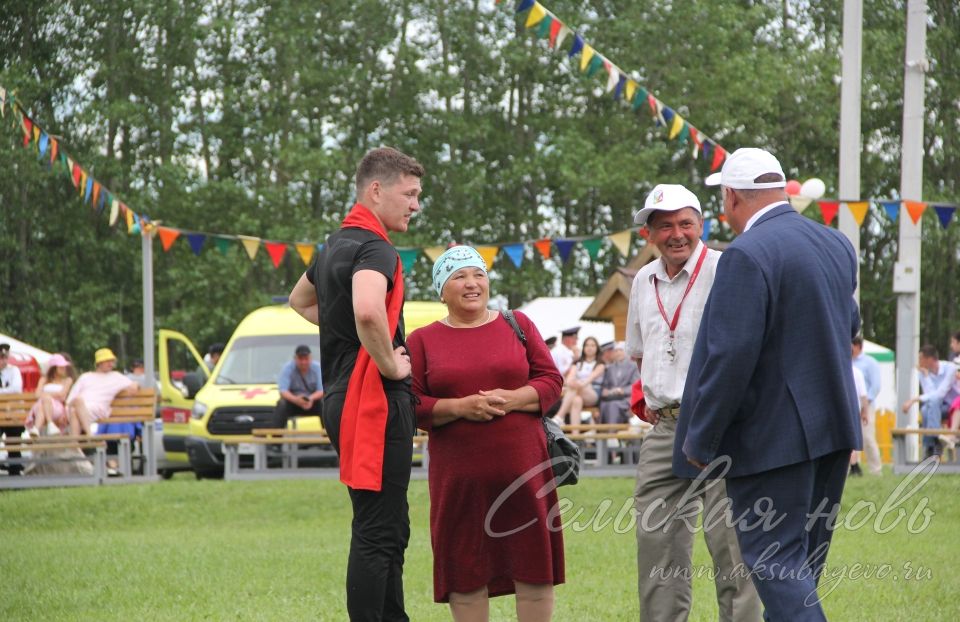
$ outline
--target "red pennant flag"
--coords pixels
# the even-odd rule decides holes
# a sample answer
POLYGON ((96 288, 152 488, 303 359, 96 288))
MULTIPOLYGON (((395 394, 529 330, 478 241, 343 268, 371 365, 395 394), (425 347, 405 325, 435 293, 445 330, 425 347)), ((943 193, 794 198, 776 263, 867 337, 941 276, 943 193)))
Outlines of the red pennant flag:
POLYGON ((716 144, 715 147, 710 171, 716 171, 716 169, 720 167, 726 156, 726 151, 718 144, 716 144))
POLYGON ((642 226, 637 232, 638 236, 642 237, 643 239, 648 240, 649 238, 649 230, 646 226, 642 226))
POLYGON ((270 257, 275 268, 278 268, 283 259, 287 249, 287 245, 285 243, 275 242, 268 242, 264 241, 263 243, 270 257))
POLYGON ((923 213, 927 206, 927 204, 923 202, 913 201, 905 201, 903 203, 907 210, 911 218, 912 222, 916 225, 919 221, 923 213))
POLYGON ((27 116, 23 116, 22 120, 24 133, 23 142, 23 146, 26 147, 28 146, 32 137, 32 122, 27 116))
POLYGON ((543 259, 549 259, 551 254, 551 240, 546 238, 538 241, 534 243, 535 248, 539 251, 543 259))
POLYGON ((696 128, 688 124, 691 139, 698 148, 702 145, 698 132, 696 128))
POLYGON ((839 202, 833 201, 820 201, 819 204, 820 209, 824 222, 827 226, 831 226, 832 221, 836 216, 839 209, 839 202))
POLYGON ((78 164, 74 163, 72 173, 72 177, 74 187, 79 187, 81 176, 81 170, 78 164))
POLYGON ((553 19, 550 25, 549 42, 550 48, 556 48, 556 40, 559 33, 563 25, 558 19, 553 19))
POLYGON ((657 115, 657 109, 656 100, 652 94, 648 94, 648 98, 647 99, 653 115, 657 115))
POLYGON ((180 231, 166 227, 157 227, 157 233, 161 241, 162 248, 165 252, 169 250, 174 242, 180 236, 180 231))

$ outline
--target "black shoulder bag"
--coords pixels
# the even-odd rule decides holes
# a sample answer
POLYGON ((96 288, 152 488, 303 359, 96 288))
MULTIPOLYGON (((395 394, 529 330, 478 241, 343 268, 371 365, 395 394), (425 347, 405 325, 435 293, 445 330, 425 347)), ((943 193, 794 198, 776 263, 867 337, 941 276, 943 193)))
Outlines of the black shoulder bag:
MULTIPOLYGON (((565 436, 560 426, 550 417, 542 416, 541 420, 545 434, 548 454, 551 460, 553 473, 558 486, 573 485, 578 482, 581 462, 581 455, 579 446, 565 436)), ((522 344, 527 348, 527 339, 523 331, 519 326, 514 315, 511 310, 504 310, 500 313, 511 327, 522 344)))

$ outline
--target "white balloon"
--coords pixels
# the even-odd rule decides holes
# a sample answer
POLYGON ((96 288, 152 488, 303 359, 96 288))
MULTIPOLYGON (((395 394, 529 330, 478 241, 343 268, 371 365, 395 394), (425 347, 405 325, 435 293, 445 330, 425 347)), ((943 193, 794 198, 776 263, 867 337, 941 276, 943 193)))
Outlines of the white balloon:
POLYGON ((812 178, 807 180, 801 185, 800 196, 812 199, 819 199, 825 194, 825 184, 820 178, 812 178))

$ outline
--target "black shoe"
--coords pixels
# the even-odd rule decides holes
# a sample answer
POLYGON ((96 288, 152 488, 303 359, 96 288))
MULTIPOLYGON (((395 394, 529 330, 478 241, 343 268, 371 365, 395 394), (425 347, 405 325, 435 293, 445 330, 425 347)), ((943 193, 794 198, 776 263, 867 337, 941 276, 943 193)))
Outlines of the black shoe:
POLYGON ((860 476, 864 475, 858 462, 857 464, 851 465, 850 470, 850 476, 860 476))

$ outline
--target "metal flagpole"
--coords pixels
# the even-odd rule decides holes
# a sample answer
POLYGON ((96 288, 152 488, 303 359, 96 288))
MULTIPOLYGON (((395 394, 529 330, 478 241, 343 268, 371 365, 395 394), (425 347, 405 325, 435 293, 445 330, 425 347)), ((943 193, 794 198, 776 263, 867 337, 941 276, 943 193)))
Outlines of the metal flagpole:
MULTIPOLYGON (((143 310, 143 355, 145 375, 149 382, 153 382, 155 365, 154 338, 153 268, 152 261, 152 228, 146 228, 141 234, 142 260, 142 288, 143 310)), ((143 452, 146 457, 146 463, 144 467, 144 476, 149 477, 155 477, 157 473, 157 456, 154 450, 155 427, 153 421, 145 425, 142 440, 143 452)))
MULTIPOLYGON (((861 135, 862 55, 862 27, 863 5, 862 0, 844 0, 842 66, 839 157, 839 198, 844 201, 859 201, 861 196, 860 177, 861 135)), ((858 258, 860 255, 860 229, 849 209, 841 209, 839 215, 838 229, 851 241, 858 258)), ((858 301, 860 291, 858 266, 858 284, 855 296, 858 301)))
MULTIPOLYGON (((901 177, 901 199, 921 201, 922 193, 925 74, 928 66, 925 53, 927 9, 925 0, 909 0, 907 10, 901 177)), ((894 276, 894 291, 897 295, 897 320, 896 365, 898 407, 912 397, 916 391, 915 369, 919 346, 920 267, 922 222, 913 223, 902 206, 899 217, 899 250, 894 276)), ((897 407, 897 427, 908 427, 909 415, 901 412, 897 407)))

